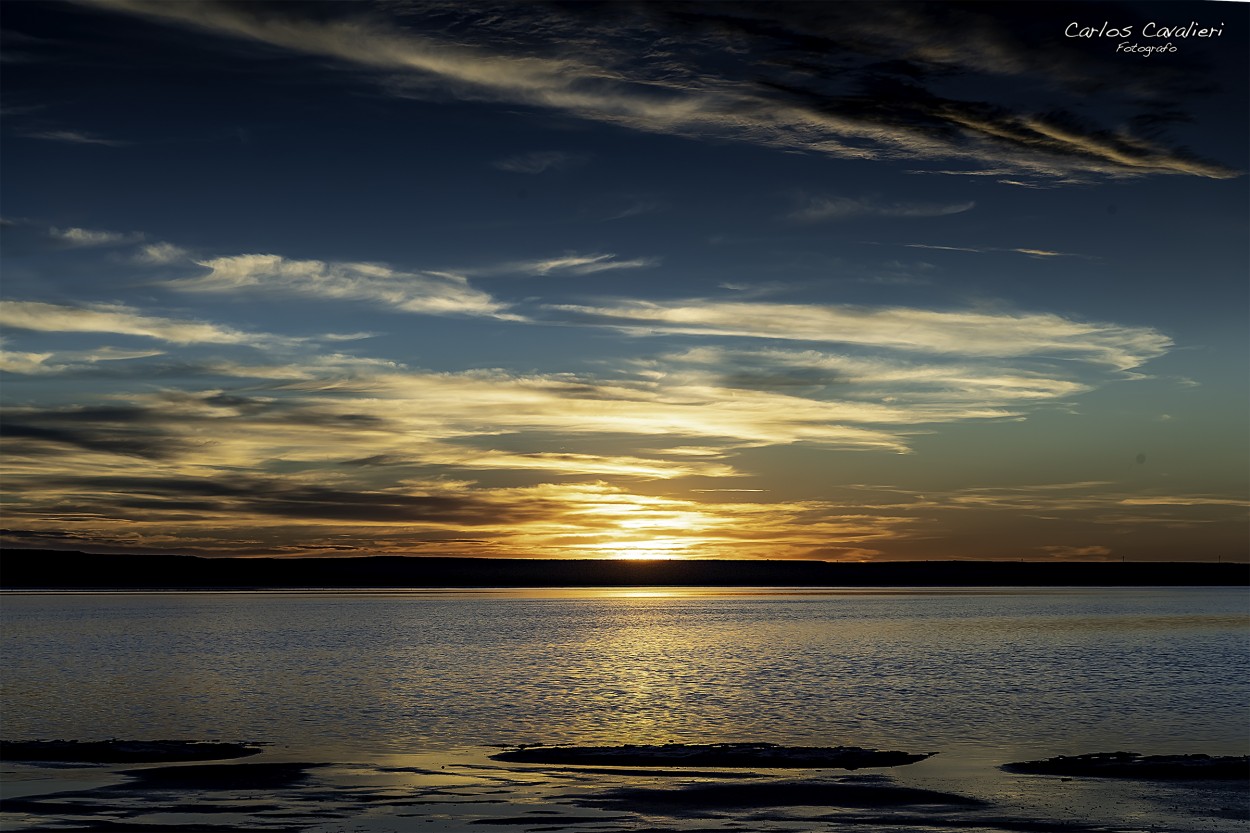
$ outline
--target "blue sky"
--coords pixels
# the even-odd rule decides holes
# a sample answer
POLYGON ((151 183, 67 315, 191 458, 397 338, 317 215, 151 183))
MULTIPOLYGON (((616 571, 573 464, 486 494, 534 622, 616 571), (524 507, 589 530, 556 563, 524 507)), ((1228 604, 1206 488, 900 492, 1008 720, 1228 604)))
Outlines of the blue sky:
POLYGON ((102 551, 251 555, 400 553, 521 557, 1187 559, 1247 558, 1247 7, 1241 4, 265 3, 102 1, 6 5, 3 18, 3 371, 7 545, 102 551), (1065 37, 1068 25, 1107 22, 1139 33, 1130 39, 1065 37), (1142 38, 1149 22, 1219 30, 1209 37, 1142 38), (1147 57, 1120 48, 1126 43, 1176 47, 1147 57))

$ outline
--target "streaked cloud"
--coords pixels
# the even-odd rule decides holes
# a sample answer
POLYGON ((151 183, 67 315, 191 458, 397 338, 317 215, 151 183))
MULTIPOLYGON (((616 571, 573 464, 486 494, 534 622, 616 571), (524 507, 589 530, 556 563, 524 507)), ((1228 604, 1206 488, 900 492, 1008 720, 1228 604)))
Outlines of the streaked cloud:
POLYGON ((989 250, 969 247, 960 247, 940 245, 920 244, 903 244, 910 248, 916 248, 949 251, 958 251, 974 253, 979 253, 989 250))
POLYGON ((1058 560, 1066 560, 1070 559, 1083 561, 1100 560, 1112 555, 1112 549, 1103 545, 1045 545, 1038 548, 1058 560))
POLYGON ((239 474, 154 476, 121 472, 48 478, 46 500, 55 502, 56 526, 45 526, 36 514, 53 508, 38 501, 18 506, 11 518, 26 526, 2 532, 9 542, 68 540, 124 551, 177 551, 202 554, 315 550, 524 557, 743 557, 802 558, 817 550, 863 556, 879 552, 872 547, 902 532, 914 522, 904 517, 859 513, 834 503, 816 501, 764 503, 741 501, 713 502, 643 494, 602 482, 487 489, 457 482, 423 481, 384 490, 239 474), (297 526, 304 531, 297 548, 292 548, 289 530, 297 526))
MULTIPOLYGON (((1119 520, 1132 519, 1147 522, 1157 518, 1161 507, 1174 507, 1182 509, 1228 508, 1250 509, 1250 499, 1238 496, 1203 494, 1129 494, 1120 483, 1112 481, 1059 484, 1042 484, 1011 488, 976 488, 961 490, 949 495, 939 504, 955 508, 977 507, 1053 513, 1076 512, 1115 512, 1119 520), (1142 512, 1142 514, 1125 514, 1126 507, 1142 512)), ((1107 517, 1098 517, 1101 522, 1107 517)))
POLYGON ((841 8, 723 6, 630 9, 613 5, 604 15, 575 14, 557 7, 438 7, 472 24, 476 45, 437 38, 353 9, 344 16, 302 16, 302 7, 261 7, 213 2, 169 3, 150 0, 96 0, 93 5, 341 61, 381 72, 398 94, 514 103, 649 132, 704 138, 722 138, 849 159, 961 160, 979 167, 1067 181, 1072 175, 1118 177, 1166 173, 1228 179, 1239 172, 1123 129, 1112 132, 1073 112, 1023 108, 1015 99, 1021 83, 1003 85, 1012 92, 996 101, 965 100, 941 94, 926 83, 955 71, 1029 81, 1045 89, 1086 92, 1092 82, 1109 96, 1118 90, 1105 79, 1122 76, 1125 104, 1150 114, 1176 106, 1156 103, 1165 88, 1180 102, 1202 88, 1176 68, 1161 72, 1151 97, 1132 71, 1109 61, 1090 67, 1091 59, 1065 44, 1027 42, 997 27, 989 38, 985 19, 963 9, 956 13, 977 36, 939 47, 930 34, 937 22, 928 7, 873 9, 859 4, 841 8), (679 29, 686 47, 682 55, 609 47, 628 34, 655 44, 679 29), (901 58, 891 66, 880 61, 883 45, 901 58), (1005 57, 1045 52, 1045 61, 1005 57), (982 41, 995 47, 984 54, 973 45, 982 41))
POLYGON ((554 472, 565 476, 610 475, 651 480, 664 480, 682 477, 733 477, 740 473, 726 463, 687 459, 668 460, 661 456, 646 458, 628 455, 605 455, 559 452, 508 452, 495 449, 477 450, 461 445, 423 449, 419 457, 409 461, 426 465, 442 465, 459 469, 474 469, 554 472))
POLYGON ((604 208, 601 215, 597 219, 602 222, 607 222, 645 215, 664 209, 666 204, 661 200, 646 198, 631 198, 622 206, 611 208, 604 208))
POLYGON ((578 275, 583 275, 612 270, 644 268, 653 267, 659 263, 658 258, 638 258, 619 260, 615 254, 585 254, 569 253, 558 257, 542 260, 515 263, 500 268, 501 271, 513 271, 537 275, 548 275, 554 273, 568 273, 578 275))
POLYGON ((997 253, 1002 252, 1020 254, 1037 258, 1070 257, 1089 259, 1087 255, 1036 248, 978 246, 980 247, 966 247, 913 243, 903 244, 906 248, 911 248, 974 253, 997 253))
POLYGON ((414 272, 397 270, 382 264, 289 259, 274 254, 247 254, 196 261, 209 272, 199 276, 165 281, 162 286, 179 292, 242 295, 257 293, 298 296, 330 300, 354 300, 371 302, 406 312, 439 315, 461 315, 516 318, 505 311, 506 305, 493 299, 489 294, 473 288, 462 275, 444 272, 414 272))
POLYGON ((1194 496, 1167 496, 1127 497, 1120 501, 1121 505, 1130 506, 1236 506, 1250 508, 1250 499, 1242 498, 1232 498, 1213 496, 1194 496))
POLYGON ((1150 328, 1078 321, 1047 313, 1002 313, 971 311, 942 311, 901 307, 869 307, 767 303, 692 299, 668 302, 623 301, 607 306, 555 305, 551 309, 587 323, 617 328, 638 335, 677 334, 739 337, 840 343, 935 354, 999 357, 1042 356, 1073 358, 1127 370, 1165 353, 1173 345, 1170 338, 1150 328))
POLYGON ((187 250, 168 242, 158 242, 142 246, 134 256, 134 260, 139 263, 155 265, 164 265, 182 262, 190 259, 190 254, 187 250))
POLYGON ((294 341, 271 335, 252 333, 210 323, 148 315, 123 304, 98 304, 74 306, 35 301, 5 301, 0 307, 0 326, 43 332, 70 333, 84 333, 88 332, 147 337, 179 345, 196 344, 233 344, 254 345, 294 341))
POLYGON ((751 350, 716 348, 696 348, 662 357, 671 366, 691 365, 704 368, 722 385, 733 388, 790 391, 822 400, 831 396, 863 402, 886 403, 917 421, 940 421, 943 410, 949 418, 968 418, 980 407, 1012 407, 1011 416, 1025 403, 1067 398, 1087 392, 1098 384, 1094 379, 1076 378, 1073 368, 1044 363, 1034 367, 1013 365, 995 361, 969 362, 964 356, 952 361, 906 361, 887 356, 856 356, 809 350, 751 350))
POLYGON ((139 358, 147 358, 164 355, 164 351, 152 350, 132 350, 107 346, 87 351, 31 352, 12 351, 0 349, 0 371, 20 375, 43 375, 61 373, 95 365, 101 362, 122 361, 139 358))
POLYGON ((74 247, 87 247, 116 245, 133 241, 136 236, 112 232, 71 227, 62 229, 54 227, 48 230, 51 237, 66 245, 74 247))
POLYGON ((21 133, 24 137, 70 144, 91 145, 118 147, 130 144, 124 141, 106 138, 84 132, 69 130, 44 130, 21 133))
POLYGON ((497 169, 515 173, 537 174, 552 170, 565 170, 585 164, 591 159, 590 154, 559 151, 544 151, 516 155, 497 160, 491 164, 497 169))
POLYGON ((944 216, 966 212, 975 207, 975 202, 969 201, 945 204, 913 202, 888 202, 876 199, 833 196, 810 196, 803 198, 803 206, 787 215, 789 219, 806 223, 843 220, 861 217, 919 218, 944 216))

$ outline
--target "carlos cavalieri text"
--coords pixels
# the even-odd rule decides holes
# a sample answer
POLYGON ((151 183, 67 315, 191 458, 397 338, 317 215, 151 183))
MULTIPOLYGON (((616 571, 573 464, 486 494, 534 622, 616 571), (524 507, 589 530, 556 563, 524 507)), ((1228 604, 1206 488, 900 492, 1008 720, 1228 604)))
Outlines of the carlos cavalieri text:
MULTIPOLYGON (((1141 27, 1140 37, 1155 40, 1165 39, 1216 38, 1222 36, 1225 23, 1221 22, 1218 26, 1205 26, 1195 22, 1182 25, 1163 25, 1150 20, 1141 27)), ((1134 24, 1112 27, 1108 21, 1099 26, 1085 25, 1075 21, 1065 26, 1064 35, 1069 38, 1104 38, 1125 39, 1134 37, 1134 24)), ((1116 47, 1117 52, 1139 53, 1148 56, 1154 53, 1179 51, 1172 43, 1141 45, 1123 39, 1116 47)))

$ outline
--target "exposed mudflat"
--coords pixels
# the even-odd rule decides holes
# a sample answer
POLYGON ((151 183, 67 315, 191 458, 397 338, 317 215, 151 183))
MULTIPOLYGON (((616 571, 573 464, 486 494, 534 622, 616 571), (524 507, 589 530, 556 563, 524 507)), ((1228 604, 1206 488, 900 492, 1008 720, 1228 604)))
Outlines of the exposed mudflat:
POLYGON ((943 755, 890 773, 854 774, 756 764, 755 768, 609 767, 495 761, 481 748, 310 762, 309 750, 267 749, 263 760, 199 764, 109 766, 50 763, 3 765, 0 829, 10 833, 45 831, 160 831, 164 833, 210 833, 244 831, 259 833, 406 833, 416 830, 462 833, 485 830, 519 833, 820 833, 849 829, 886 833, 947 830, 976 833, 1250 833, 1246 783, 1194 779, 1172 783, 1071 777, 1057 790, 1054 778, 1006 772, 990 763, 954 773, 943 755))

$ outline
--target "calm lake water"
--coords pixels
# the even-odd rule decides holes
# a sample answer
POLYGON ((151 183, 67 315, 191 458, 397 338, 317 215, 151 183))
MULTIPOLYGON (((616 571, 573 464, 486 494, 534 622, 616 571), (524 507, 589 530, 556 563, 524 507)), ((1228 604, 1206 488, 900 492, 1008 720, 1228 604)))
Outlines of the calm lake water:
POLYGON ((0 601, 3 630, 2 720, 5 738, 183 738, 266 741, 303 760, 357 761, 521 743, 618 743, 764 741, 798 745, 853 745, 943 754, 903 771, 991 774, 995 764, 1032 757, 1125 749, 1147 753, 1246 754, 1250 745, 1250 599, 1244 589, 1057 589, 827 590, 657 589, 320 592, 5 594, 0 601))
POLYGON ((617 589, 562 591, 6 595, 3 599, 3 717, 6 737, 213 737, 270 740, 305 748, 412 750, 478 744, 536 742, 769 741, 798 744, 844 743, 929 750, 964 745, 1061 753, 1148 745, 1156 751, 1245 752, 1250 676, 1247 593, 1242 589, 841 591, 617 589))

